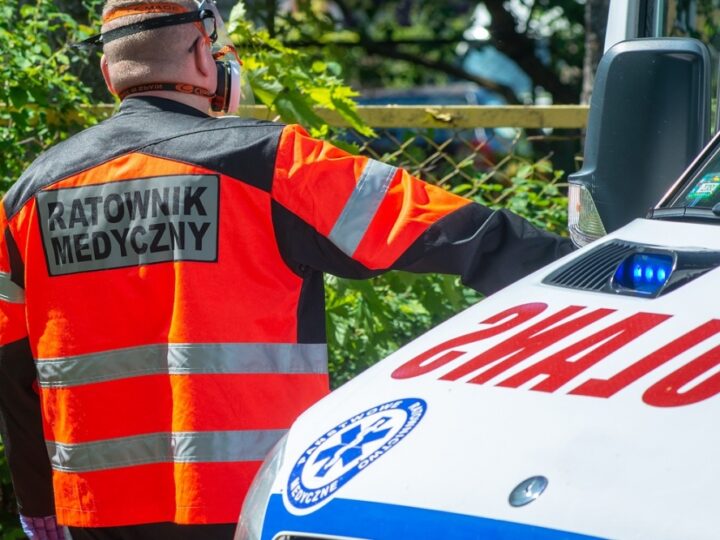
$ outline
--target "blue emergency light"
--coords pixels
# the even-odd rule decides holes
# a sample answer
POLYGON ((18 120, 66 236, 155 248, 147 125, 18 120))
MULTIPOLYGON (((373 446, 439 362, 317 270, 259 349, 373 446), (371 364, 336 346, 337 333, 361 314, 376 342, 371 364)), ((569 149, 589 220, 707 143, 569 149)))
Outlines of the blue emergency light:
POLYGON ((674 261, 673 256, 666 254, 636 253, 623 260, 618 267, 613 278, 613 283, 616 288, 627 291, 631 291, 645 295, 655 295, 666 285, 673 271, 674 261))

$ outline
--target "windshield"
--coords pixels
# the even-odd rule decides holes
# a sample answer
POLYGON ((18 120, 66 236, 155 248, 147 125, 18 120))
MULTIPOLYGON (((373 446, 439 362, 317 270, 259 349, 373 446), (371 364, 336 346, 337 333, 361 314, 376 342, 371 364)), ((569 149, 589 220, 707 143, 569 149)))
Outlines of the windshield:
POLYGON ((704 162, 689 176, 689 180, 681 184, 665 206, 671 208, 686 208, 691 207, 711 209, 720 202, 720 145, 714 144, 715 148, 704 162))
MULTIPOLYGON (((718 96, 718 66, 720 62, 720 0, 648 0, 641 23, 645 27, 640 35, 650 37, 690 37, 700 40, 706 45, 711 56, 713 68, 711 77, 713 94, 718 96)), ((720 118, 713 111, 711 125, 720 127, 720 118)))
MULTIPOLYGON (((713 72, 711 77, 713 96, 719 96, 718 81, 718 60, 720 48, 720 0, 648 0, 643 24, 647 27, 644 35, 653 36, 692 37, 700 40, 707 46, 713 60, 713 72)), ((678 184, 670 195, 653 213, 658 217, 674 216, 679 218, 678 209, 685 209, 682 215, 688 217, 716 218, 720 216, 709 211, 720 202, 720 144, 715 140, 712 145, 712 150, 703 152, 707 157, 701 161, 699 166, 694 168, 686 178, 678 184), (695 207, 698 210, 687 210, 695 207)), ((717 131, 720 126, 720 118, 717 114, 718 108, 714 104, 712 118, 713 131, 717 131)))

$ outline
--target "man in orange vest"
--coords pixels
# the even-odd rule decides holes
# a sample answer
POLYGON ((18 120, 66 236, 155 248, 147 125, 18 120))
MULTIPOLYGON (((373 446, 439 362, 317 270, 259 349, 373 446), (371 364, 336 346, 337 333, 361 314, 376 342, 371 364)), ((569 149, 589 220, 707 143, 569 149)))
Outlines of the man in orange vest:
POLYGON ((572 250, 569 241, 541 231, 507 211, 493 211, 412 177, 407 171, 364 157, 350 155, 295 126, 208 115, 208 109, 232 113, 240 98, 239 63, 214 4, 192 0, 108 0, 104 9, 102 35, 88 40, 104 47, 101 67, 109 89, 123 99, 118 114, 54 147, 36 160, 6 195, 0 213, 0 400, 4 440, 24 526, 30 538, 50 538, 67 533, 74 539, 137 538, 231 538, 246 491, 265 454, 289 427, 297 415, 328 392, 322 273, 362 279, 390 269, 459 274, 464 283, 488 294, 572 250))

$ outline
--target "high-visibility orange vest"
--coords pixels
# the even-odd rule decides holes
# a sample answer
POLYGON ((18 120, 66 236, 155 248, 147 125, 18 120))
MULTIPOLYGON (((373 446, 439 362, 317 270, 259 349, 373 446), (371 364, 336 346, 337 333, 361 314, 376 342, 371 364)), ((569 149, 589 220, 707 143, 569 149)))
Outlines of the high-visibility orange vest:
MULTIPOLYGON (((426 271, 423 261, 435 261, 438 270, 458 271, 442 249, 481 227, 506 231, 489 210, 427 184, 392 166, 349 154, 311 137, 298 127, 228 118, 213 119, 175 102, 156 98, 129 98, 114 117, 67 140, 39 158, 6 196, 0 224, 5 232, 0 257, 0 346, 27 340, 36 367, 46 445, 52 470, 56 512, 60 523, 77 527, 103 527, 159 522, 191 524, 236 522, 247 489, 266 453, 302 411, 328 392, 322 271, 360 278, 394 266, 426 271)), ((535 233, 530 244, 554 257, 560 245, 555 237, 535 233)))

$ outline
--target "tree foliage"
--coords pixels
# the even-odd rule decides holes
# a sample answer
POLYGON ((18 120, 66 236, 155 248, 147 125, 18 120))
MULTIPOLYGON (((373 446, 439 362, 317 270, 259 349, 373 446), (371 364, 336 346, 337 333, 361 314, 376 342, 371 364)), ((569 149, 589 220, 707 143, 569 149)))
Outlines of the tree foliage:
MULTIPOLYGON (((35 156, 45 149, 65 138, 74 131, 97 121, 83 105, 90 105, 90 91, 72 70, 73 65, 87 62, 87 54, 80 49, 70 46, 73 41, 90 33, 89 21, 76 21, 50 0, 38 0, 31 2, 11 1, 0 4, 0 80, 0 102, 9 105, 0 109, 0 152, 4 158, 0 162, 0 190, 5 191, 35 156)), ((84 0, 85 8, 94 8, 101 0, 84 0)), ((87 13, 93 13, 96 9, 88 9, 87 13)))
POLYGON ((291 10, 274 9, 275 16, 271 22, 267 17, 267 0, 247 0, 248 15, 266 26, 271 34, 282 37, 283 42, 311 47, 318 55, 335 58, 343 64, 351 81, 362 81, 363 85, 384 87, 442 83, 448 80, 462 79, 475 82, 502 95, 511 103, 520 99, 510 89, 492 80, 478 76, 462 66, 462 57, 469 47, 493 46, 511 59, 531 77, 534 86, 541 86, 552 94, 556 103, 577 103, 580 92, 584 46, 583 39, 584 3, 578 0, 487 0, 481 2, 466 0, 390 0, 379 2, 368 0, 294 0, 291 10), (467 35, 478 5, 483 5, 490 18, 488 26, 489 36, 480 42, 467 35))
POLYGON ((313 107, 320 107, 335 111, 341 115, 353 129, 364 135, 372 135, 372 130, 357 116, 354 98, 358 94, 343 81, 341 65, 337 62, 314 58, 302 52, 285 46, 266 29, 256 27, 247 16, 244 4, 240 2, 232 10, 228 27, 231 37, 241 50, 245 69, 248 74, 254 93, 258 100, 280 116, 284 121, 301 123, 315 136, 324 137, 330 136, 330 127, 314 112, 313 107))

